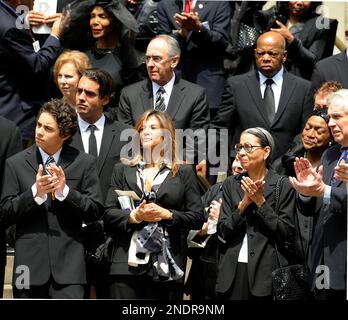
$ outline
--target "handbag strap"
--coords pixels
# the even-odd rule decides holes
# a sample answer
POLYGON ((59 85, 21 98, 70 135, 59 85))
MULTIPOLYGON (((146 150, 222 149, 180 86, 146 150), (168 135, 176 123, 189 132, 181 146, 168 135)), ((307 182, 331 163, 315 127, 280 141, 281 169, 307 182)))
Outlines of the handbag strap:
MULTIPOLYGON (((279 209, 280 205, 280 188, 282 180, 286 177, 283 176, 280 176, 277 181, 275 189, 274 201, 275 203, 274 211, 278 214, 279 209)), ((274 240, 275 249, 277 262, 280 268, 283 268, 283 266, 281 263, 279 252, 276 242, 276 240, 274 240)))

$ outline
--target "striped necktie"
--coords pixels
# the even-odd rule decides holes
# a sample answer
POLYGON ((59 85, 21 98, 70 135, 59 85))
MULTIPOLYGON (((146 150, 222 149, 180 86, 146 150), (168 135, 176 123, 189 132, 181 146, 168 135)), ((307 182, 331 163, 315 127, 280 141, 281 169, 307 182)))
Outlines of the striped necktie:
POLYGON ((163 111, 162 112, 166 110, 166 108, 164 96, 165 91, 163 87, 160 87, 157 92, 156 95, 156 97, 155 110, 159 111, 163 111))

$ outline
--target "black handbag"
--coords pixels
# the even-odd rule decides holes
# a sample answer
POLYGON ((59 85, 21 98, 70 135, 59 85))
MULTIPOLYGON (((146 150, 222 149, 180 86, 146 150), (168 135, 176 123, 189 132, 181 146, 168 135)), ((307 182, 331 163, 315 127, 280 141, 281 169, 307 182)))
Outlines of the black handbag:
MULTIPOLYGON (((305 300, 309 299, 310 295, 310 290, 308 280, 308 267, 304 264, 296 264, 287 266, 283 266, 281 262, 279 251, 276 242, 275 244, 276 257, 279 267, 272 272, 272 276, 273 294, 274 300, 305 300)), ((277 212, 279 209, 279 202, 280 184, 283 177, 282 177, 277 180, 275 195, 275 211, 277 212)), ((297 215, 295 213, 295 221, 298 223, 297 215)), ((302 246, 302 240, 301 243, 302 246)))

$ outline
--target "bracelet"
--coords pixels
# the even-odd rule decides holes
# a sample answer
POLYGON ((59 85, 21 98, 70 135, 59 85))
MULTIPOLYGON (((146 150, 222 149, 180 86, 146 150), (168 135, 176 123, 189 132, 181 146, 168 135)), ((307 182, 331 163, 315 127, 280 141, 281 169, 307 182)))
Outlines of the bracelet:
POLYGON ((138 209, 133 209, 130 214, 130 218, 132 223, 140 224, 142 221, 137 219, 136 216, 136 215, 138 211, 138 209))

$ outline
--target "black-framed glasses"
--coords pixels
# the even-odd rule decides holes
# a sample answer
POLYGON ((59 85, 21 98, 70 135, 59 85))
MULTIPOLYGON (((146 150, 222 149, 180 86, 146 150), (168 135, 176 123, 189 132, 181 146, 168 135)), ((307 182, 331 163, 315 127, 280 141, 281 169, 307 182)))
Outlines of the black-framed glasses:
POLYGON ((239 144, 241 143, 235 145, 235 150, 238 154, 243 148, 246 153, 249 153, 253 151, 253 148, 263 148, 263 146, 259 145, 251 145, 251 144, 247 142, 243 144, 239 144))

